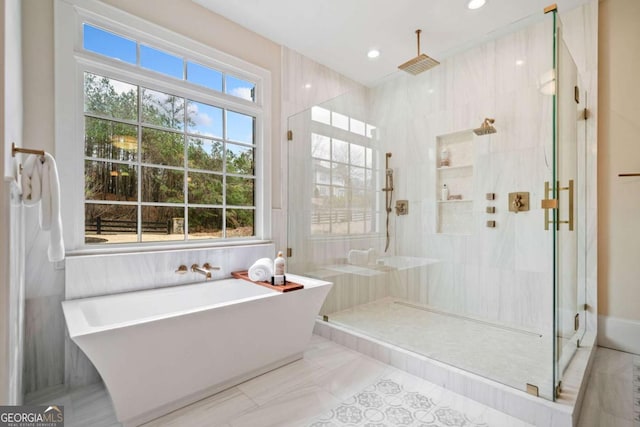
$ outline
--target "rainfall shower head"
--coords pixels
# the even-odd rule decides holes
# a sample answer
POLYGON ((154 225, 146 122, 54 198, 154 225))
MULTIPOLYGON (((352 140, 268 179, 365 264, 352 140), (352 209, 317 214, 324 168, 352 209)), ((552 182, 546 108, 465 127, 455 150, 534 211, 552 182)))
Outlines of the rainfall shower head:
POLYGON ((475 134, 480 136, 490 134, 496 133, 497 131, 493 125, 495 121, 495 119, 489 118, 485 118, 483 122, 480 127, 473 130, 475 134))
POLYGON ((430 57, 425 54, 420 54, 420 37, 421 29, 416 30, 417 38, 417 50, 418 56, 406 62, 398 67, 399 69, 407 72, 411 74, 416 75, 428 70, 440 64, 438 61, 430 57))

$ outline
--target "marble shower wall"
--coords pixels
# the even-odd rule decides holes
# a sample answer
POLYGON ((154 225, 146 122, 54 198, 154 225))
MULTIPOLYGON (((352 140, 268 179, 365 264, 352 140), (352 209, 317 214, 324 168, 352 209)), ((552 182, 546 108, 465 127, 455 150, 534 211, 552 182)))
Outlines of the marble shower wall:
MULTIPOLYGON (((544 230, 544 212, 540 207, 545 181, 551 181, 552 97, 541 92, 541 82, 552 67, 552 20, 547 15, 543 20, 444 60, 440 66, 418 76, 398 75, 372 90, 372 121, 379 127, 382 146, 393 153, 397 199, 409 199, 410 215, 395 219, 396 254, 440 259, 428 269, 427 280, 409 281, 405 295, 414 295, 420 302, 451 311, 545 332, 550 331, 552 320, 552 235, 544 230), (497 134, 473 137, 473 204, 470 231, 467 235, 436 233, 439 192, 436 182, 436 137, 479 127, 484 117, 495 117, 497 134), (508 192, 529 191, 531 211, 516 214, 508 212, 508 192), (491 215, 485 213, 485 206, 496 206, 496 213, 491 215), (496 220, 497 228, 485 228, 486 220, 496 220), (485 201, 485 193, 496 193, 495 201, 485 201)), ((582 43, 592 22, 594 5, 585 6, 571 12, 565 26, 566 34, 577 32, 575 45, 582 43)), ((595 182, 587 182, 589 198, 595 188, 595 182)), ((584 44, 582 52, 595 45, 584 44)), ((415 272, 416 279, 425 273, 415 272)))

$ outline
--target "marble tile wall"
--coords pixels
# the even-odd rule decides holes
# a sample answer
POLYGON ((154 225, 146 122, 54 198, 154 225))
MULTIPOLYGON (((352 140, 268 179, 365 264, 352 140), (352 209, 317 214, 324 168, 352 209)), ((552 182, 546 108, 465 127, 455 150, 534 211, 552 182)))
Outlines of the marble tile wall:
POLYGON ((289 117, 319 104, 355 90, 365 90, 364 86, 348 78, 329 68, 310 59, 284 46, 282 50, 283 72, 283 85, 282 90, 283 104, 282 108, 284 121, 289 117))
POLYGON ((177 250, 157 250, 146 252, 71 256, 67 258, 65 272, 65 299, 72 299, 185 284, 203 281, 203 277, 196 273, 176 274, 175 270, 181 265, 189 267, 195 263, 201 265, 208 261, 212 266, 219 266, 221 270, 212 272, 213 280, 231 277, 231 272, 248 269, 254 260, 264 257, 273 258, 275 253, 274 244, 265 244, 215 248, 205 248, 177 250))

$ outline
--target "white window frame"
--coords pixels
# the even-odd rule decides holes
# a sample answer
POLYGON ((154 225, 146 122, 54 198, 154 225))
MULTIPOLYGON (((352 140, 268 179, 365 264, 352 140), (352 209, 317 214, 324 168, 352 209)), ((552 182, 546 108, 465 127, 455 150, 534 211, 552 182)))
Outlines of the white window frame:
POLYGON ((271 169, 269 160, 271 155, 271 75, 269 71, 113 7, 94 0, 59 0, 54 3, 55 42, 55 145, 61 188, 61 211, 67 253, 102 252, 123 252, 172 247, 186 248, 227 246, 268 241, 271 237, 271 169), (255 217, 254 224, 255 236, 251 238, 217 239, 208 240, 136 243, 100 246, 84 244, 84 71, 100 74, 100 69, 110 77, 142 85, 155 82, 170 90, 175 87, 181 94, 199 102, 212 103, 216 106, 255 116, 255 217), (255 102, 212 91, 203 97, 204 88, 189 88, 190 83, 130 64, 120 62, 83 49, 82 23, 87 23, 180 56, 198 63, 255 83, 255 102))

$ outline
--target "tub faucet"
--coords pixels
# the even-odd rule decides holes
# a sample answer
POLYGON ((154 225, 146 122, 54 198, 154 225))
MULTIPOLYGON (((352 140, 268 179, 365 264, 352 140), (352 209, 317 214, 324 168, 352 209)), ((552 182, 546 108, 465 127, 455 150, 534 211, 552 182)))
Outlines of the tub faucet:
POLYGON ((203 266, 203 267, 199 267, 198 264, 193 264, 191 267, 191 271, 194 272, 199 273, 205 276, 205 280, 209 280, 212 276, 210 271, 203 266))
POLYGON ((212 266, 208 263, 206 263, 201 267, 199 267, 198 264, 194 264, 190 267, 192 272, 196 272, 205 276, 205 279, 208 280, 212 278, 211 270, 220 270, 220 267, 216 267, 212 266))

